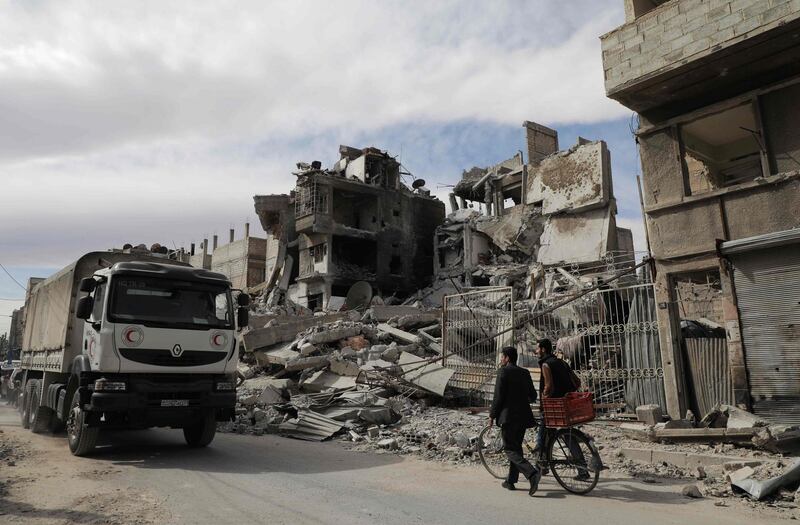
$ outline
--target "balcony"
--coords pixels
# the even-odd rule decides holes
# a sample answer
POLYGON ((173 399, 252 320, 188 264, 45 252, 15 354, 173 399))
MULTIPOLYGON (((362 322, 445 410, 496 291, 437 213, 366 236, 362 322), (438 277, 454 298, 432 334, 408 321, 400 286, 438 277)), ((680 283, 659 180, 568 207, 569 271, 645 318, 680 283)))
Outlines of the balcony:
POLYGON ((700 107, 766 84, 800 73, 800 0, 670 0, 649 10, 618 28, 601 37, 606 90, 609 97, 641 114, 660 107, 664 116, 700 107))

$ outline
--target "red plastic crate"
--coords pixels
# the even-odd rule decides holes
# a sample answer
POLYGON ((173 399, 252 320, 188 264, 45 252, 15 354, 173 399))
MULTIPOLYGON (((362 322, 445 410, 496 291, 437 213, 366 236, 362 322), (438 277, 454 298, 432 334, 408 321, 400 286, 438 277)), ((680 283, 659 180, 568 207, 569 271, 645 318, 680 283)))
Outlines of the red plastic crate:
POLYGON ((542 406, 546 427, 565 427, 588 422, 594 420, 595 416, 593 404, 593 394, 590 392, 572 392, 562 398, 542 399, 542 406))

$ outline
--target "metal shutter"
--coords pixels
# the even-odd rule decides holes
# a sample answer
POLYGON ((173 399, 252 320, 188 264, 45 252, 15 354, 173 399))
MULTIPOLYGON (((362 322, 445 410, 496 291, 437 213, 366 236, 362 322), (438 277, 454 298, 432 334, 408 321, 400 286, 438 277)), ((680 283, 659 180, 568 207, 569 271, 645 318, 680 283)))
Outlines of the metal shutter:
POLYGON ((734 267, 734 278, 741 322, 741 326, 754 413, 769 421, 796 424, 800 423, 800 244, 790 244, 782 246, 755 250, 729 255, 734 267))

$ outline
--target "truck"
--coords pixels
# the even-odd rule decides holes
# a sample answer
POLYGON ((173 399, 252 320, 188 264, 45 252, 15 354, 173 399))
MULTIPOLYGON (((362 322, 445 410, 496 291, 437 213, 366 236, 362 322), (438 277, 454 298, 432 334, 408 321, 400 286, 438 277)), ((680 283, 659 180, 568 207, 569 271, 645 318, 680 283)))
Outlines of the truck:
POLYGON ((23 426, 37 433, 66 431, 70 451, 77 456, 86 456, 94 450, 100 429, 141 429, 160 426, 181 429, 188 446, 203 447, 213 441, 218 421, 230 420, 235 412, 239 330, 248 324, 249 295, 233 288, 224 275, 172 260, 142 254, 115 252, 90 252, 33 288, 26 302, 23 342, 20 354, 21 398, 18 406, 23 426))

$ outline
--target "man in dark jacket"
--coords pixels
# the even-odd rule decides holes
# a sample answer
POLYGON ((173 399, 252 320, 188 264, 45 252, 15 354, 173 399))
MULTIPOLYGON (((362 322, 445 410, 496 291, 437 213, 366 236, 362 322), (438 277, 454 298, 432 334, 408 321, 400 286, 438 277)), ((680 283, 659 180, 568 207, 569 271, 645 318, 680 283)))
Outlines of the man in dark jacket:
POLYGON ((529 371, 516 365, 518 351, 513 347, 502 348, 501 363, 502 367, 498 372, 495 387, 495 392, 490 414, 490 426, 496 421, 501 427, 505 453, 509 460, 509 474, 501 486, 514 491, 521 472, 530 483, 529 495, 533 496, 537 489, 542 473, 523 456, 522 445, 526 429, 536 426, 530 404, 536 401, 537 395, 529 371))
MULTIPOLYGON (((537 352, 541 372, 540 383, 540 391, 543 399, 561 398, 572 392, 577 391, 581 386, 581 380, 567 363, 554 355, 551 340, 543 339, 538 342, 537 352)), ((582 452, 576 441, 568 438, 566 443, 571 455, 580 465, 585 465, 582 452)), ((544 445, 544 440, 546 428, 543 420, 539 426, 536 438, 536 446, 540 457, 545 456, 544 445)), ((589 473, 585 468, 579 467, 577 479, 581 480, 588 479, 589 473)))

